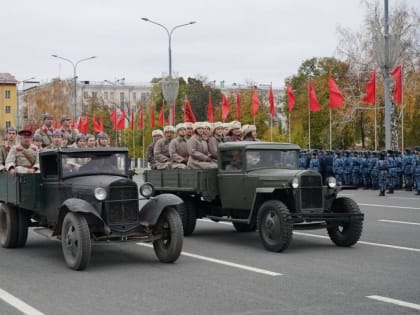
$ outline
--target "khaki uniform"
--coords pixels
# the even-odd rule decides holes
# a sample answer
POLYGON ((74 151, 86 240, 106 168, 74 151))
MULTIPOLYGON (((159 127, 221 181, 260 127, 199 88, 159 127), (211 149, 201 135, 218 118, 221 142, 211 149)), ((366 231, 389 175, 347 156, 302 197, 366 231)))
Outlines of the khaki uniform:
POLYGON ((18 145, 11 148, 7 157, 5 164, 6 169, 8 170, 13 167, 17 173, 28 173, 28 169, 34 168, 39 169, 39 155, 38 148, 32 144, 27 148, 22 147, 24 146, 18 145))
POLYGON ((156 141, 152 141, 152 142, 147 148, 147 160, 149 164, 151 169, 156 169, 156 164, 154 156, 154 148, 156 144, 156 141))
POLYGON ((169 152, 172 163, 172 168, 174 169, 179 168, 183 168, 182 169, 187 167, 188 158, 189 154, 188 153, 187 140, 183 137, 178 136, 170 142, 169 147, 169 152))
POLYGON ((5 162, 8 154, 11 148, 11 146, 7 144, 0 146, 0 171, 1 171, 5 170, 5 162))
POLYGON ((34 134, 38 134, 42 136, 43 140, 43 145, 46 147, 50 145, 52 141, 51 140, 54 129, 52 128, 53 127, 49 128, 44 125, 40 127, 42 128, 37 129, 34 134))
POLYGON ((217 158, 218 145, 223 142, 223 137, 219 136, 213 136, 208 139, 208 147, 210 154, 211 158, 216 160, 217 158))
POLYGON ((198 135, 194 135, 187 142, 189 157, 187 165, 190 168, 196 169, 213 168, 217 168, 217 164, 211 159, 209 151, 207 142, 198 135))
POLYGON ((172 164, 170 160, 169 149, 169 143, 171 142, 165 139, 161 139, 156 142, 154 149, 154 157, 156 165, 156 169, 170 169, 172 164))
POLYGON ((78 134, 78 130, 77 129, 67 128, 61 127, 59 130, 63 136, 68 138, 68 143, 70 144, 74 143, 78 134))

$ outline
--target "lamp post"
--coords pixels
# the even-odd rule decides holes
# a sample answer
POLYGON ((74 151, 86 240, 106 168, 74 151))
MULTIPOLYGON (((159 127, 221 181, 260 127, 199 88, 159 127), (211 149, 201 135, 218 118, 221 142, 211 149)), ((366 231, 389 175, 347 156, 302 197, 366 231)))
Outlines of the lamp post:
MULTIPOLYGON (((22 84, 22 91, 24 91, 24 86, 25 82, 35 79, 35 77, 31 77, 18 82, 16 92, 16 109, 17 117, 16 122, 17 120, 17 126, 18 130, 20 130, 22 126, 21 121, 21 116, 19 112, 20 111, 19 94, 19 86, 21 82, 22 84)), ((28 103, 27 106, 29 106, 28 103)))
POLYGON ((172 42, 172 35, 174 31, 178 28, 194 24, 197 22, 191 21, 187 23, 174 26, 171 30, 170 30, 164 25, 144 17, 141 20, 154 24, 162 28, 166 31, 168 38, 169 67, 169 76, 162 80, 162 90, 164 97, 167 102, 169 106, 169 120, 172 125, 176 124, 175 123, 175 105, 174 107, 174 111, 173 115, 171 105, 175 103, 178 93, 179 83, 178 79, 172 78, 172 50, 171 46, 172 42))
POLYGON ((77 114, 77 104, 76 97, 77 99, 76 84, 76 78, 77 80, 76 72, 78 64, 84 61, 85 61, 96 58, 96 56, 92 56, 87 58, 81 59, 75 62, 69 59, 53 54, 52 57, 64 60, 70 63, 73 67, 73 91, 72 96, 73 116, 74 114, 73 119, 76 120, 77 114))

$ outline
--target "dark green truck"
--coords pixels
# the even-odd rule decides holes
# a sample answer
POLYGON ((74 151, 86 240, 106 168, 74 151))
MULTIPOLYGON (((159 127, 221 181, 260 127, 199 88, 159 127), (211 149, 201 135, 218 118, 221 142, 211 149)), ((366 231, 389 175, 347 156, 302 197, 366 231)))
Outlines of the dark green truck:
POLYGON ((177 208, 181 215, 185 235, 192 234, 195 228, 196 219, 205 217, 215 221, 230 221, 238 232, 248 232, 258 230, 261 241, 266 249, 277 252, 285 250, 290 244, 294 229, 307 229, 326 228, 331 239, 337 246, 352 246, 361 238, 364 216, 356 203, 348 197, 336 197, 341 188, 336 185, 335 178, 327 178, 327 185, 323 185, 321 175, 317 172, 298 169, 298 158, 300 149, 299 145, 262 142, 227 142, 219 145, 218 169, 195 169, 149 170, 144 171, 144 180, 154 185, 156 195, 170 193, 178 195, 185 203, 177 208))
POLYGON ((63 254, 66 264, 72 269, 81 270, 86 268, 90 259, 92 242, 111 241, 123 242, 131 240, 138 242, 152 242, 157 258, 162 262, 173 262, 178 258, 182 250, 183 238, 182 222, 176 209, 183 202, 179 197, 169 194, 151 197, 152 187, 149 183, 138 187, 136 182, 132 180, 128 167, 128 152, 126 148, 69 149, 47 150, 40 152, 40 174, 19 174, 12 176, 6 172, 0 173, 0 245, 5 248, 15 248, 24 247, 27 241, 28 227, 34 227, 34 231, 45 236, 61 240, 63 254), (139 193, 143 196, 147 200, 140 200, 139 193))

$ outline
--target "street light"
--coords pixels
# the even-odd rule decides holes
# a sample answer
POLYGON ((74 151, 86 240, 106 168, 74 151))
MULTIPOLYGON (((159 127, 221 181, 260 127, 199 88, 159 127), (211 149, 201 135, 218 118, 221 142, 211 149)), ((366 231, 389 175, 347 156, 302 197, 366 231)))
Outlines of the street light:
POLYGON ((168 42, 169 64, 169 77, 162 80, 162 91, 165 99, 169 105, 170 110, 169 111, 169 115, 171 124, 175 124, 173 117, 175 117, 175 111, 172 116, 172 110, 171 105, 175 103, 178 93, 179 83, 178 79, 172 79, 172 50, 171 46, 172 40, 172 35, 174 31, 178 28, 194 24, 197 22, 191 21, 187 23, 174 26, 171 30, 170 30, 164 25, 144 17, 140 19, 151 23, 163 28, 166 32, 168 36, 168 42))
MULTIPOLYGON (((31 77, 18 82, 16 92, 17 101, 16 102, 16 110, 17 116, 16 118, 18 131, 21 127, 21 116, 19 112, 20 111, 19 96, 19 86, 21 82, 22 84, 22 91, 24 91, 24 86, 25 82, 35 79, 35 77, 31 77)), ((29 106, 28 103, 27 106, 29 106)), ((29 110, 28 111, 29 113, 29 110)))
POLYGON ((73 62, 72 60, 53 54, 52 57, 64 60, 70 63, 73 67, 73 72, 74 70, 73 77, 73 91, 72 95, 73 111, 73 119, 75 120, 77 116, 77 107, 76 96, 77 98, 76 91, 76 78, 77 80, 76 72, 78 64, 84 61, 85 61, 96 58, 96 56, 92 56, 87 58, 81 59, 76 62, 73 62))

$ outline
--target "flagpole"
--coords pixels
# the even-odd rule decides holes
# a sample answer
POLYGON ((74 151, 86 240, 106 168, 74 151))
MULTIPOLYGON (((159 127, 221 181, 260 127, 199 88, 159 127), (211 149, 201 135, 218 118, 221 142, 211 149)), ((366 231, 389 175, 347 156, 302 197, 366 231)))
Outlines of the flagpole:
POLYGON ((290 117, 291 115, 289 110, 288 117, 289 117, 288 120, 288 131, 289 139, 289 143, 291 143, 291 119, 290 121, 291 117, 290 117))
POLYGON ((271 114, 271 143, 273 140, 273 117, 271 114))
POLYGON ((143 125, 142 140, 142 168, 145 168, 145 141, 144 143, 145 139, 145 129, 143 125))
POLYGON ((329 141, 330 145, 329 146, 331 152, 332 149, 332 133, 331 120, 332 112, 330 107, 329 109, 329 139, 330 137, 329 141))
MULTIPOLYGON (((133 120, 132 125, 133 123, 133 131, 132 138, 133 152, 134 164, 136 164, 136 162, 135 155, 136 157, 135 150, 135 133, 136 129, 135 122, 135 114, 133 113, 132 116, 133 120)), ((132 110, 133 111, 133 107, 132 110)))
POLYGON ((377 150, 377 110, 376 103, 375 101, 374 108, 374 140, 375 144, 374 146, 376 152, 377 150))
POLYGON ((401 113, 402 117, 401 122, 401 152, 404 152, 404 110, 403 93, 403 67, 401 64, 401 113))
POLYGON ((309 82, 309 78, 308 80, 308 127, 308 148, 310 151, 311 147, 311 122, 310 105, 310 97, 309 82))

